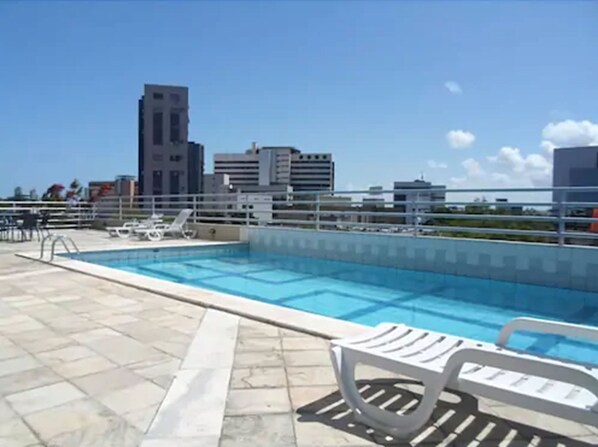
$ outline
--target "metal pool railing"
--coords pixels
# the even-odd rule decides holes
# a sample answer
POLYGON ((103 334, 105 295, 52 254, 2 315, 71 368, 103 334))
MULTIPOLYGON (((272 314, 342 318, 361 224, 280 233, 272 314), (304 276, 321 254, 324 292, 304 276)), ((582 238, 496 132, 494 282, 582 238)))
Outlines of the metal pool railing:
POLYGON ((85 228, 89 227, 96 217, 94 213, 94 207, 92 203, 82 202, 75 204, 70 204, 66 202, 42 201, 0 201, 0 220, 7 219, 13 219, 17 220, 27 213, 34 212, 38 214, 48 214, 48 222, 47 227, 51 229, 56 228, 66 229, 71 228, 85 228))
POLYGON ((593 245, 598 236, 598 187, 576 187, 569 188, 454 189, 430 188, 380 190, 330 191, 296 191, 242 192, 213 194, 107 197, 93 204, 93 215, 99 219, 132 220, 158 213, 173 217, 183 208, 193 209, 191 221, 196 223, 305 228, 317 230, 360 231, 391 233, 414 236, 434 236, 467 237, 564 244, 593 245))
POLYGON ((300 228, 319 230, 378 232, 416 237, 429 236, 465 237, 581 245, 598 245, 598 187, 576 187, 569 188, 454 189, 430 188, 381 190, 327 191, 283 191, 237 192, 213 194, 142 196, 108 196, 91 203, 83 202, 73 206, 63 202, 0 202, 0 214, 18 215, 33 208, 50 213, 49 228, 86 228, 95 221, 118 220, 122 221, 145 218, 152 214, 164 214, 166 222, 184 208, 193 209, 191 223, 300 228))

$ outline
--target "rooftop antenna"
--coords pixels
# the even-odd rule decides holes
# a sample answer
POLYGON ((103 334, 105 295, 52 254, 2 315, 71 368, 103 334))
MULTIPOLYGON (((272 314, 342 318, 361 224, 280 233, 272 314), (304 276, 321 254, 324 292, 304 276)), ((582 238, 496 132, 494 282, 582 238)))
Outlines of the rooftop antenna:
POLYGON ((423 181, 424 181, 424 173, 422 170, 420 173, 420 180, 423 181))

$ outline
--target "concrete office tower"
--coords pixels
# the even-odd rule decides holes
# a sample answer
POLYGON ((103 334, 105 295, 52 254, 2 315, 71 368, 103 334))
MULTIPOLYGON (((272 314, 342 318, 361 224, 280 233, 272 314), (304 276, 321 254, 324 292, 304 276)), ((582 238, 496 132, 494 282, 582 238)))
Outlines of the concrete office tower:
POLYGON ((203 146, 188 140, 189 107, 187 87, 145 84, 144 94, 139 101, 138 170, 140 195, 188 194, 200 192, 203 179, 203 146))
POLYGON ((230 181, 235 187, 287 185, 292 187, 294 191, 313 191, 332 190, 334 186, 334 164, 331 153, 304 154, 296 148, 284 146, 258 147, 254 142, 251 148, 242 154, 222 153, 214 154, 214 174, 228 174, 230 181))
MULTIPOLYGON (((413 201, 430 202, 437 202, 439 206, 443 206, 446 199, 445 185, 434 185, 430 182, 423 180, 417 180, 413 181, 396 181, 393 185, 393 190, 402 190, 394 192, 393 197, 393 202, 405 202, 405 204, 395 203, 393 208, 400 212, 412 213, 417 209, 418 212, 429 212, 433 210, 434 206, 429 204, 422 204, 414 205, 413 201), (410 191, 412 190, 421 190, 419 191, 410 191)), ((404 221, 407 224, 413 224, 414 220, 412 216, 405 216, 404 221)), ((425 224, 425 219, 422 218, 420 222, 425 224)))
MULTIPOLYGON (((576 147, 555 149, 553 157, 553 187, 598 186, 598 146, 587 146, 585 147, 576 147)), ((598 192, 577 192, 564 194, 562 199, 568 201, 581 202, 585 201, 592 202, 598 202, 598 192)), ((559 192, 553 191, 553 201, 559 201, 559 192)))

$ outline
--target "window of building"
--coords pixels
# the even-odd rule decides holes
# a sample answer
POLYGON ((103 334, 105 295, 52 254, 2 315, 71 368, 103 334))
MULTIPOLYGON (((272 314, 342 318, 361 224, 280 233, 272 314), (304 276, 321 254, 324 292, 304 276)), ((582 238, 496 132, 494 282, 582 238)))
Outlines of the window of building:
POLYGON ((162 187, 162 171, 160 170, 154 170, 152 173, 152 194, 155 195, 161 195, 163 190, 162 187))
POLYGON ((181 95, 172 93, 171 95, 170 93, 170 99, 173 103, 177 103, 180 102, 180 96, 181 95))
POLYGON ((152 161, 159 162, 163 161, 163 154, 152 154, 152 161))
POLYGON ((160 111, 153 113, 153 145, 163 145, 163 127, 162 123, 163 119, 163 113, 160 111))
POLYGON ((307 159, 310 160, 311 158, 310 154, 309 156, 308 154, 307 159))
POLYGON ((320 156, 316 155, 313 157, 317 160, 320 158, 318 157, 320 156))
POLYGON ((178 142, 181 140, 180 135, 180 116, 178 112, 171 112, 170 115, 170 141, 173 142, 178 142))
POLYGON ((177 162, 181 161, 183 157, 180 155, 171 155, 170 157, 170 161, 177 162))
POLYGON ((170 171, 169 185, 170 193, 173 194, 179 193, 180 189, 180 180, 179 171, 170 171))
POLYGON ((163 94, 161 93, 153 93, 153 98, 157 100, 162 100, 163 98, 163 94))

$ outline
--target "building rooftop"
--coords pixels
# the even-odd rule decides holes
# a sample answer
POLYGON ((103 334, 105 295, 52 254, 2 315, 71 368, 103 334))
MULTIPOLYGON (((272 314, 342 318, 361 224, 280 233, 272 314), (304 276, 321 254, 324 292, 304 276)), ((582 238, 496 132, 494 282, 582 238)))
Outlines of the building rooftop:
MULTIPOLYGON (((38 250, 38 242, 0 243, 0 438, 3 446, 139 446, 148 447, 189 445, 222 447, 265 446, 434 446, 559 445, 584 447, 598 444, 598 429, 467 395, 446 393, 425 430, 409 441, 398 441, 357 423, 342 400, 336 384, 325 339, 192 304, 125 285, 14 256, 16 252, 38 250)), ((372 404, 397 409, 410 406, 422 396, 418 383, 375 368, 359 366, 357 376, 372 404)), ((83 249, 140 246, 144 243, 110 239, 101 231, 68 231, 83 249)), ((169 241, 168 245, 190 243, 169 241)))

